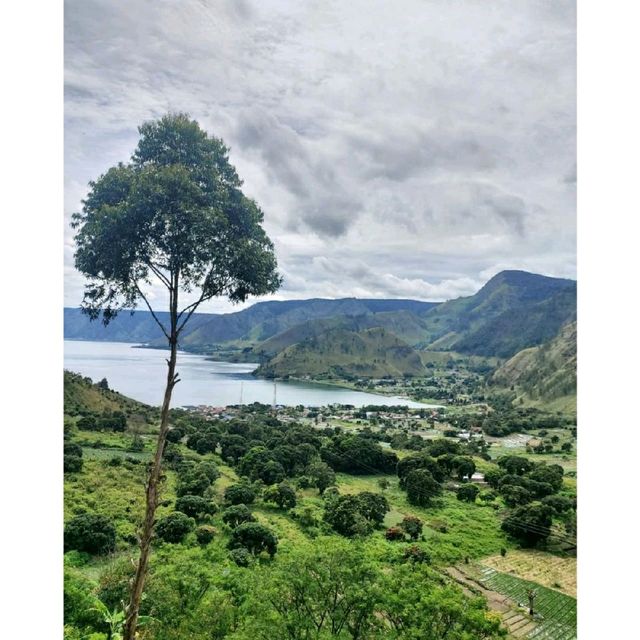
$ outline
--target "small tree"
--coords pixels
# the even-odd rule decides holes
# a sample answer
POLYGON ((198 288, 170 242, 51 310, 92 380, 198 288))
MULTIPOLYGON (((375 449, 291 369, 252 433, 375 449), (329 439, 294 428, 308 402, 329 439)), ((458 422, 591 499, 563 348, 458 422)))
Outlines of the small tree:
POLYGON ((265 551, 273 558, 277 550, 278 540, 274 533, 269 529, 263 525, 253 522, 246 522, 234 529, 229 546, 232 550, 242 547, 246 549, 255 556, 265 551))
POLYGON ((463 484, 457 489, 456 494, 457 499, 461 501, 475 502, 478 494, 479 490, 477 486, 473 484, 463 484))
POLYGON ((166 542, 173 543, 180 543, 188 533, 194 529, 195 525, 194 519, 179 511, 176 511, 159 520, 156 526, 156 532, 158 536, 166 542))
POLYGON ((200 496, 188 495, 179 497, 176 503, 176 511, 184 513, 188 516, 200 521, 203 517, 214 514, 217 510, 216 504, 200 496))
POLYGON ((196 529, 195 533, 198 543, 202 545, 206 545, 210 543, 214 538, 216 533, 216 529, 209 525, 201 525, 196 529))
POLYGON ((405 480, 405 484, 408 500, 411 504, 421 506, 430 506, 434 498, 441 493, 442 487, 434 478, 430 471, 423 469, 418 469, 410 471, 405 480))
POLYGON ((229 507, 223 512, 222 517, 223 522, 232 528, 234 528, 246 522, 252 522, 256 520, 247 506, 243 504, 237 504, 229 507))
POLYGON ((296 495, 294 490, 286 483, 279 483, 281 484, 268 487, 264 492, 263 499, 268 502, 272 502, 276 504, 282 509, 293 509, 296 505, 296 495))
POLYGON ((220 139, 210 136, 185 114, 172 114, 141 126, 139 143, 129 163, 116 165, 91 184, 81 212, 74 214, 72 226, 77 229, 75 266, 88 279, 82 307, 92 320, 101 316, 106 325, 124 308, 134 309, 141 300, 147 307, 167 340, 170 351, 157 445, 147 484, 145 517, 140 536, 140 555, 132 587, 123 640, 134 640, 158 501, 163 451, 169 425, 168 417, 173 389, 177 383, 176 363, 179 338, 192 315, 202 303, 215 297, 224 296, 233 301, 243 301, 249 296, 274 292, 280 286, 272 244, 262 228, 263 214, 257 205, 242 193, 240 179, 228 159, 228 150, 220 139), (165 287, 168 297, 168 322, 162 322, 152 307, 145 289, 153 281, 165 287), (180 298, 186 294, 193 297, 180 309, 180 298))
POLYGON ((253 503, 256 497, 256 492, 249 484, 236 484, 235 485, 231 485, 225 489, 224 496, 225 502, 232 505, 245 504, 249 504, 253 503))
POLYGON ((415 516, 405 516, 400 524, 400 525, 407 535, 413 540, 417 540, 422 534, 423 528, 423 524, 422 520, 415 516))
POLYGON ((92 554, 103 554, 112 552, 115 548, 116 536, 116 530, 111 520, 105 516, 87 513, 76 516, 67 523, 64 530, 64 551, 72 550, 83 551, 92 554))

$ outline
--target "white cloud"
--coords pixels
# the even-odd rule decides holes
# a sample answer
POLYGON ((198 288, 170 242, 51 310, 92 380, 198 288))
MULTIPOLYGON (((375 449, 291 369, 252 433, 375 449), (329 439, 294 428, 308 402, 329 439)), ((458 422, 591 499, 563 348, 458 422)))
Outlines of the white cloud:
MULTIPOLYGON (((274 240, 286 282, 277 297, 346 296, 389 296, 439 299, 471 293, 499 268, 522 268, 560 276, 575 276, 575 9, 573 0, 483 1, 362 0, 297 3, 292 1, 131 0, 125 4, 104 0, 67 0, 65 14, 66 214, 78 208, 88 182, 119 160, 126 160, 136 144, 138 123, 172 109, 189 111, 205 128, 226 140, 247 192, 266 210, 265 226, 274 240)), ((71 233, 66 231, 66 305, 79 304, 82 280, 73 270, 71 233)), ((209 310, 228 310, 231 305, 217 300, 209 310)))

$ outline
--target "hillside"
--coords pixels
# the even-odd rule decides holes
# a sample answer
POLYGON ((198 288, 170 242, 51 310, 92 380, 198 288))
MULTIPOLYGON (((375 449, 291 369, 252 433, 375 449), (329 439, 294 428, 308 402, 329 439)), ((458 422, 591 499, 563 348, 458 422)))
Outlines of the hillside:
POLYGON ((489 356, 509 357, 524 348, 538 345, 555 336, 562 325, 575 319, 576 299, 576 281, 548 277, 520 271, 503 271, 492 278, 474 295, 446 302, 422 315, 430 341, 426 349, 459 351, 465 353, 489 356))
MULTIPOLYGON (((93 341, 143 343, 148 343, 157 340, 166 340, 156 322, 149 311, 143 310, 136 310, 135 312, 123 311, 106 326, 99 320, 91 321, 87 315, 83 314, 80 308, 64 308, 64 340, 88 340, 93 341)), ((212 318, 213 314, 194 313, 190 321, 191 327, 196 328, 206 321, 212 318)), ((168 324, 168 312, 160 311, 156 313, 161 322, 168 324)))
POLYGON ((576 385, 577 341, 577 322, 570 322, 563 327, 557 336, 545 344, 520 351, 497 369, 492 378, 492 383, 503 388, 513 388, 517 394, 527 400, 556 401, 563 398, 575 403, 576 385))
POLYGON ((89 378, 65 369, 63 382, 64 396, 64 413, 68 415, 87 414, 101 414, 105 412, 121 411, 134 421, 146 422, 153 414, 157 412, 154 408, 127 397, 115 391, 103 388, 96 384, 89 378))
MULTIPOLYGON (((240 311, 226 314, 194 314, 182 337, 181 348, 198 352, 217 351, 219 346, 233 344, 252 346, 298 325, 323 319, 350 316, 361 316, 369 314, 392 314, 399 311, 410 313, 415 317, 434 307, 438 303, 400 299, 365 299, 348 298, 344 299, 316 299, 260 302, 240 311)), ((133 313, 122 312, 106 327, 99 321, 92 322, 78 309, 64 308, 64 338, 71 340, 115 341, 154 344, 164 347, 164 337, 149 311, 137 310, 133 313)), ((165 323, 168 314, 164 312, 158 312, 159 319, 165 323)))
POLYGON ((332 329, 286 348, 256 371, 257 375, 282 377, 287 375, 295 377, 330 378, 336 377, 343 378, 357 377, 370 378, 381 378, 386 376, 421 375, 424 371, 420 356, 409 345, 387 330, 379 327, 356 332, 343 329, 332 329))

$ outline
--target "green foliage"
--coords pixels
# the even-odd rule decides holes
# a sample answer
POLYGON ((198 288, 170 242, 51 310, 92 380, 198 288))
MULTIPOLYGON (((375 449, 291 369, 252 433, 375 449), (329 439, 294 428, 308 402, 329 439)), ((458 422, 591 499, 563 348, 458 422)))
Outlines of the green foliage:
POLYGON ((199 544, 206 545, 210 543, 214 538, 216 534, 216 529, 209 525, 202 525, 197 527, 195 531, 196 538, 199 544))
POLYGON ((369 534, 373 528, 382 524, 385 515, 389 509, 388 501, 384 496, 368 492, 364 492, 356 495, 340 495, 326 501, 324 519, 335 531, 344 536, 350 537, 369 534))
POLYGON ((225 489, 224 496, 225 502, 232 505, 237 505, 242 504, 247 505, 253 503, 256 497, 256 492, 250 485, 244 484, 236 484, 230 486, 225 489))
POLYGON ((81 457, 74 455, 70 455, 64 454, 64 473, 77 473, 81 471, 83 467, 83 460, 81 457))
POLYGON ((552 519, 554 511, 552 507, 539 503, 533 503, 515 508, 505 519, 502 525, 502 529, 508 534, 518 539, 523 546, 530 547, 535 546, 538 542, 545 541, 551 533, 550 528, 552 524, 552 519))
POLYGON ((182 541, 186 535, 194 529, 195 525, 195 520, 184 513, 176 511, 157 521, 155 529, 157 536, 166 542, 173 543, 178 543, 182 541))
POLYGON ((235 549, 242 547, 246 549, 255 556, 266 551, 272 559, 277 550, 278 540, 275 534, 268 528, 261 524, 254 522, 245 522, 234 529, 229 544, 230 549, 235 549))
POLYGON ((435 498, 441 493, 442 489, 441 485, 436 481, 429 470, 422 468, 410 471, 406 477, 405 484, 407 494, 407 498, 410 504, 422 506, 430 506, 435 498))
POLYGON ((282 483, 265 488, 263 495, 263 500, 267 502, 272 502, 278 505, 282 509, 293 509, 296 505, 296 495, 294 490, 286 483, 282 483))
POLYGON ((474 503, 479 492, 478 488, 475 484, 467 483, 462 485, 458 488, 456 492, 456 496, 458 500, 463 501, 474 503))
POLYGON ((115 550, 116 530, 111 520, 102 515, 86 513, 76 516, 66 523, 64 531, 64 545, 65 551, 70 550, 84 551, 91 554, 105 554, 115 550))
POLYGON ((176 511, 181 512, 193 518, 197 521, 202 519, 207 516, 212 515, 217 512, 217 505, 214 503, 200 496, 186 495, 179 497, 175 504, 176 511))
POLYGON ((416 540, 422 535, 423 527, 423 523, 421 519, 415 516, 408 515, 404 517, 400 524, 400 526, 409 537, 412 540, 416 540))
POLYGON ((101 312, 106 323, 124 307, 134 308, 141 297, 139 285, 158 273, 185 291, 200 290, 203 299, 224 295, 237 302, 247 297, 275 291, 280 284, 272 244, 261 227, 263 214, 255 203, 244 196, 240 190, 241 182, 228 160, 228 151, 220 139, 210 136, 185 114, 171 114, 139 127, 140 139, 130 163, 114 166, 92 183, 81 212, 73 215, 73 226, 77 229, 75 267, 89 279, 82 307, 95 318, 101 312))
POLYGON ((255 518, 247 506, 243 504, 236 504, 238 505, 233 505, 224 510, 222 517, 223 522, 232 528, 234 528, 245 522, 254 522, 255 518))

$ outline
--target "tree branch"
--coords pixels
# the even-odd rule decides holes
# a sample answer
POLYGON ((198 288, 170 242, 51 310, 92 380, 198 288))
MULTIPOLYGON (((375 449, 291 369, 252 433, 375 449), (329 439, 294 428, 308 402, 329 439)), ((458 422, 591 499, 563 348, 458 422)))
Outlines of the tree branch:
POLYGON ((146 297, 143 293, 138 284, 136 282, 135 286, 139 294, 144 301, 148 309, 151 313, 153 318, 161 329, 167 339, 170 340, 170 337, 167 331, 156 315, 146 297))
POLYGON ((164 283, 167 288, 171 288, 171 284, 169 280, 153 263, 149 262, 148 265, 156 276, 164 283))

